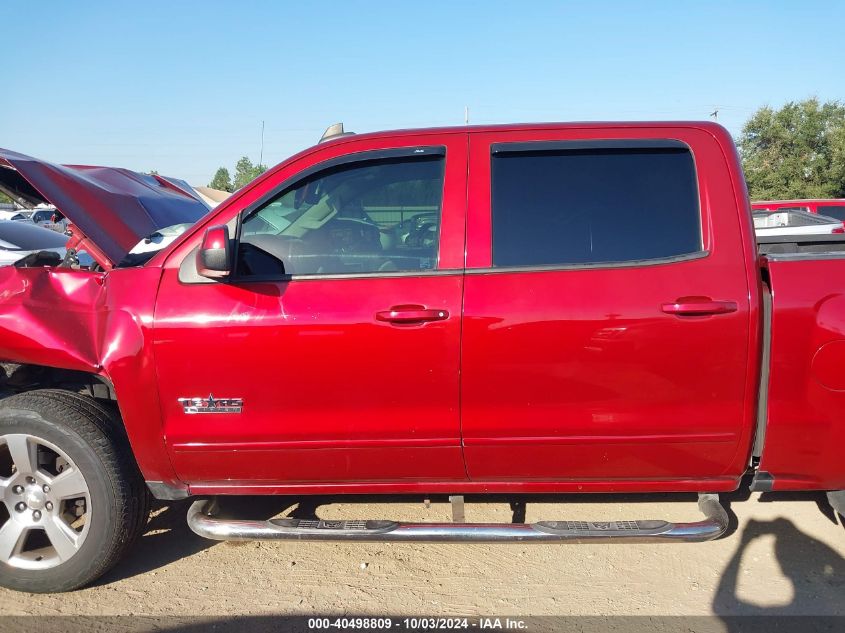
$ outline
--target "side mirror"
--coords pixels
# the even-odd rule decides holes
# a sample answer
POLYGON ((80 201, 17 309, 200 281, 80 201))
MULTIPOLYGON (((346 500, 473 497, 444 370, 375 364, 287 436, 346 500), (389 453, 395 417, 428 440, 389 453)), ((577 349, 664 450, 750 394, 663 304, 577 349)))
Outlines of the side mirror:
POLYGON ((227 225, 218 225, 207 228, 197 254, 196 264, 198 275, 210 278, 220 278, 228 276, 231 272, 231 261, 229 233, 227 225))

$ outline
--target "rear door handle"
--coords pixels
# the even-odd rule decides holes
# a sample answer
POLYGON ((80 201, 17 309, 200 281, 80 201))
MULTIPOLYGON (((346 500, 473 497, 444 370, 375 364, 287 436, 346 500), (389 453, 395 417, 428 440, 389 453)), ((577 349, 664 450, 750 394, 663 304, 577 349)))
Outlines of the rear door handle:
POLYGON ((428 309, 420 305, 404 305, 402 306, 395 306, 387 310, 377 312, 375 316, 378 321, 386 322, 394 324, 413 324, 445 320, 449 318, 449 311, 442 309, 428 309))
POLYGON ((738 310, 738 304, 733 301, 727 301, 713 300, 708 297, 682 297, 671 303, 664 303, 661 308, 664 313, 680 316, 702 316, 724 314, 735 312, 738 310))

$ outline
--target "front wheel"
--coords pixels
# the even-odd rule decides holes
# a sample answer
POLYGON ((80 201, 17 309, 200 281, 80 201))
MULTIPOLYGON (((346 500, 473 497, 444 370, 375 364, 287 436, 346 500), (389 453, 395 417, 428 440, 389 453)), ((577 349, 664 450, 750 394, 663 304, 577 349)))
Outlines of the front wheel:
POLYGON ((13 589, 31 592, 56 592, 73 590, 93 581, 114 565, 143 530, 149 511, 149 496, 121 428, 106 408, 90 398, 60 390, 39 390, 12 396, 0 401, 0 562, 0 585, 13 589))

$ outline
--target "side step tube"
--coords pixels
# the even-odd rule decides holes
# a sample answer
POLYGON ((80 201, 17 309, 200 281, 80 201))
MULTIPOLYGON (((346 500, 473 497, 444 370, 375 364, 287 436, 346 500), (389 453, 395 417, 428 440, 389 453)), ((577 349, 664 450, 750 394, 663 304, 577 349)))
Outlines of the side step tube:
POLYGON ((262 521, 217 519, 208 513, 213 512, 214 501, 200 500, 193 503, 188 512, 188 525, 197 535, 214 540, 247 541, 257 540, 454 542, 491 543, 508 542, 531 543, 582 543, 605 542, 634 543, 667 542, 699 542, 715 539, 724 534, 728 527, 728 517, 716 494, 700 494, 698 504, 705 520, 688 523, 672 523, 660 520, 616 521, 602 522, 580 521, 543 521, 531 524, 465 523, 404 523, 380 520, 337 520, 274 519, 262 521))

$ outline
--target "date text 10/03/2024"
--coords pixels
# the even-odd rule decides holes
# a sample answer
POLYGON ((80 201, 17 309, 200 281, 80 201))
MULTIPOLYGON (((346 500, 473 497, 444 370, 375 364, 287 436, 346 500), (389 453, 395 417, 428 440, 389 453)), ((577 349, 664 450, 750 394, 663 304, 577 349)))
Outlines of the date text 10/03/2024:
POLYGON ((526 630, 527 626, 524 620, 516 618, 483 617, 473 618, 412 617, 395 620, 391 618, 308 618, 308 628, 315 630, 389 630, 393 629, 406 630, 466 630, 470 629, 489 630, 526 630))

